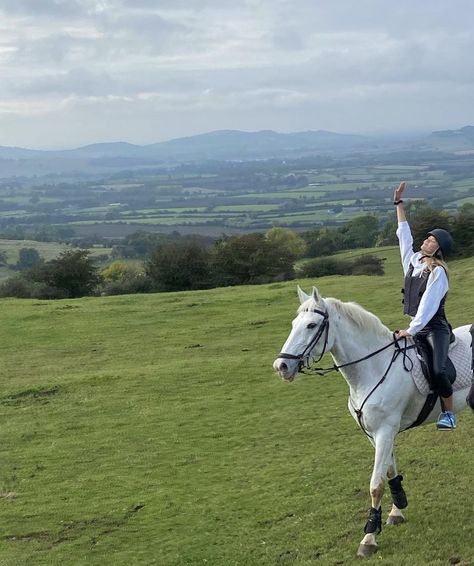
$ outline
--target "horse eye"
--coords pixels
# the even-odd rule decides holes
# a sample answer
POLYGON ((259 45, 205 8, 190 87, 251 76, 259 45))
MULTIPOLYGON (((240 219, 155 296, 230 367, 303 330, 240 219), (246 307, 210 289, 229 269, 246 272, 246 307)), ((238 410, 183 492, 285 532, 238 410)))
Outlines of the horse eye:
POLYGON ((316 327, 318 325, 315 323, 310 323, 307 325, 307 329, 312 329, 316 327))

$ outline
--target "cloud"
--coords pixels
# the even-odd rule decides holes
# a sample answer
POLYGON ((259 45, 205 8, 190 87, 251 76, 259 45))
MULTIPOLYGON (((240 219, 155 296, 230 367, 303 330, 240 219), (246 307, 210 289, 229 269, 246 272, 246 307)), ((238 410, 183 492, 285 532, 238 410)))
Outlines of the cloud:
POLYGON ((0 12, 13 15, 30 16, 52 18, 74 17, 83 14, 86 3, 79 0, 43 0, 39 1, 35 0, 2 0, 0 7, 0 12))
MULTIPOLYGON (((393 5, 374 0, 360 0, 355 8, 350 0, 318 2, 311 0, 246 0, 238 3, 223 0, 2 0, 0 32, 0 133, 0 144, 9 144, 6 136, 15 131, 6 116, 36 116, 32 129, 43 114, 45 122, 60 113, 64 131, 81 137, 87 120, 94 122, 94 132, 103 124, 103 139, 117 137, 130 141, 129 135, 140 136, 138 125, 147 133, 145 113, 164 124, 155 132, 158 140, 201 129, 239 127, 246 123, 252 129, 332 128, 341 131, 387 127, 419 127, 423 121, 429 129, 429 111, 439 128, 442 114, 447 122, 455 117, 465 123, 473 121, 467 100, 473 100, 474 64, 470 55, 474 47, 471 26, 474 7, 469 0, 433 0, 428 7, 422 0, 401 0, 393 5), (123 116, 127 116, 134 126, 126 128, 123 116), (180 123, 184 112, 187 124, 180 123)), ((17 131, 27 131, 26 119, 17 131)), ((60 136, 60 124, 53 130, 60 136)))

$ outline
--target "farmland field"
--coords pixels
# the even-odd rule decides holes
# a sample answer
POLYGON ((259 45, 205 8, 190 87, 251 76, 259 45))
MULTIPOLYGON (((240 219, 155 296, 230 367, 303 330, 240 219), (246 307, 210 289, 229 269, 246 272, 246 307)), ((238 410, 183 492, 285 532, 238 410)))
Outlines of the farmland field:
POLYGON ((0 234, 24 232, 26 238, 31 238, 33 232, 45 225, 59 229, 68 227, 77 238, 85 236, 124 237, 132 225, 164 232, 187 232, 191 227, 195 233, 231 233, 236 230, 254 231, 266 230, 275 225, 287 225, 298 231, 323 226, 338 226, 356 216, 373 213, 383 220, 391 213, 392 189, 404 178, 410 187, 408 199, 426 199, 434 206, 454 213, 464 204, 474 202, 474 157, 470 155, 454 155, 415 153, 402 156, 397 154, 344 156, 337 160, 314 156, 304 160, 283 160, 189 165, 183 168, 128 173, 124 172, 111 178, 62 182, 23 180, 0 180, 0 234))
MULTIPOLYGON (((1 299, 1 426, 0 503, 2 531, 1 566, 197 565, 240 566, 360 564, 355 555, 370 504, 368 486, 373 458, 372 448, 347 411, 347 386, 339 374, 325 377, 301 376, 291 385, 280 382, 271 365, 288 333, 297 304, 295 282, 202 291, 51 301, 1 299)), ((384 527, 375 561, 392 566, 474 564, 474 534, 472 488, 472 455, 474 447, 474 415, 464 410, 454 433, 438 433, 432 425, 404 432, 397 440, 398 461, 408 495, 407 523, 399 527, 384 527)), ((356 301, 376 314, 392 329, 404 326, 399 295, 402 277, 396 248, 373 250, 385 259, 385 276, 332 277, 297 281, 308 291, 315 282, 323 295, 356 301)), ((473 321, 471 292, 474 282, 474 259, 451 261, 451 290, 446 312, 454 326, 473 321)), ((382 505, 388 511, 387 494, 382 505)))

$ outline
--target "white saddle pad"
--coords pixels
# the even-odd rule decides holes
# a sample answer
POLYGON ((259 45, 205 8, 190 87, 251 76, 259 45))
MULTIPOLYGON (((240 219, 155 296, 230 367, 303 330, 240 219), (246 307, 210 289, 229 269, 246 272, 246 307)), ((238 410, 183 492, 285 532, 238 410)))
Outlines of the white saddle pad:
MULTIPOLYGON (((456 371, 456 379, 453 385, 453 391, 468 387, 472 384, 471 356, 471 349, 462 340, 457 339, 451 346, 450 344, 449 356, 455 367, 456 371)), ((413 368, 411 372, 413 380, 418 389, 423 395, 427 395, 432 392, 430 386, 423 373, 420 360, 415 350, 409 350, 408 354, 413 363, 413 368)))

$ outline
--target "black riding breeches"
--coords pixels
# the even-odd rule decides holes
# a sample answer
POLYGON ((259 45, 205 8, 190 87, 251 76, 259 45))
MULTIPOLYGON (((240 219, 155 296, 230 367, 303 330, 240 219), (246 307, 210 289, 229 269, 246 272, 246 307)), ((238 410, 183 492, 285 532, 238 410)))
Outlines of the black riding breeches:
POLYGON ((429 367, 432 388, 442 397, 450 397, 453 392, 452 386, 446 374, 446 366, 451 335, 451 330, 447 324, 438 324, 424 328, 423 330, 416 335, 416 340, 420 347, 428 353, 429 367))

